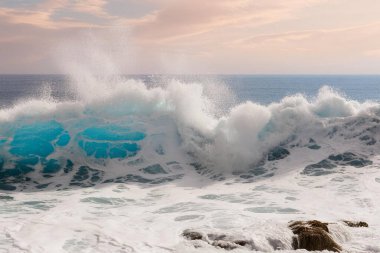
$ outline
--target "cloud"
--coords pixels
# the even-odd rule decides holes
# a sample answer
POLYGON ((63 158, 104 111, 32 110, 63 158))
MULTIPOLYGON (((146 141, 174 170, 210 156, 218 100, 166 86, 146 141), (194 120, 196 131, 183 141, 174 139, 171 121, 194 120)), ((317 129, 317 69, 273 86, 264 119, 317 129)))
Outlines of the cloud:
POLYGON ((14 24, 26 24, 42 28, 43 29, 57 29, 73 27, 84 27, 82 28, 94 26, 93 24, 90 24, 76 20, 63 19, 58 22, 51 19, 52 12, 50 11, 23 10, 17 10, 5 8, 0 8, 0 17, 2 17, 5 22, 9 23, 9 25, 14 24))
POLYGON ((21 6, 17 8, 1 7, 0 3, 0 17, 4 17, 7 22, 15 24, 27 24, 46 29, 57 29, 79 27, 85 28, 88 27, 96 27, 100 26, 86 20, 86 15, 92 15, 92 16, 104 19, 109 19, 113 18, 104 9, 107 2, 106 0, 85 0, 81 1, 77 0, 47 0, 27 7, 21 6), (61 15, 57 19, 57 14, 61 15), (69 15, 74 13, 77 15, 69 15))
POLYGON ((115 34, 111 37, 107 31, 118 29, 124 33, 128 33, 128 38, 119 43, 118 54, 132 44, 136 53, 131 62, 139 64, 139 72, 173 72, 173 66, 182 66, 178 72, 229 73, 297 73, 302 72, 315 73, 315 70, 353 72, 368 70, 375 71, 379 66, 380 19, 375 11, 369 11, 371 0, 353 1, 343 7, 344 0, 289 0, 285 1, 271 0, 134 0, 36 0, 24 5, 5 5, 0 2, 0 59, 7 59, 0 64, 0 72, 46 72, 58 72, 52 65, 53 59, 48 50, 63 42, 69 38, 80 42, 83 31, 92 30, 103 44, 109 43, 108 48, 115 48, 113 40, 119 40, 115 34))
POLYGON ((295 41, 302 40, 306 39, 319 32, 320 31, 314 31, 310 30, 312 31, 295 31, 282 33, 266 34, 259 35, 253 36, 246 38, 237 40, 231 43, 235 46, 237 45, 254 46, 258 46, 267 43, 284 43, 290 41, 295 41))
POLYGON ((108 17, 109 16, 107 12, 106 12, 104 8, 108 1, 106 0, 76 0, 71 3, 71 8, 76 11, 84 13, 88 13, 97 16, 104 16, 108 17))
POLYGON ((319 2, 322 0, 311 0, 307 1, 293 0, 284 1, 266 0, 253 1, 245 0, 237 0, 233 1, 221 0, 211 0, 207 1, 199 0, 194 0, 190 1, 184 0, 179 0, 175 1, 165 1, 165 5, 162 8, 147 15, 136 23, 136 35, 143 39, 168 40, 192 36, 221 29, 226 29, 230 27, 255 27, 266 24, 280 21, 284 19, 292 18, 295 11, 310 4, 319 2))
MULTIPOLYGON (((223 66, 218 67, 224 71, 230 69, 232 73, 274 73, 320 73, 324 74, 329 73, 348 73, 352 74, 363 73, 377 73, 380 68, 380 57, 377 56, 379 52, 380 30, 380 23, 376 22, 356 26, 326 29, 317 29, 313 30, 282 32, 278 33, 257 35, 237 40, 230 44, 224 44, 228 49, 224 48, 224 52, 234 52, 232 53, 223 53, 221 49, 215 55, 220 54, 224 54, 223 58, 228 59, 228 63, 223 63, 223 66), (243 58, 239 56, 244 55, 250 56, 243 58)), ((219 57, 213 61, 222 61, 219 57)))
POLYGON ((364 42, 367 41, 366 45, 369 46, 372 42, 376 42, 380 33, 380 23, 378 22, 348 27, 325 29, 306 30, 296 31, 292 31, 268 34, 261 34, 238 39, 230 43, 230 46, 255 47, 261 47, 277 45, 292 44, 296 43, 301 44, 306 42, 314 45, 318 43, 309 43, 320 41, 318 46, 332 42, 329 46, 331 48, 338 47, 342 48, 359 46, 357 43, 352 43, 352 41, 360 41, 364 42), (342 44, 333 43, 334 40, 338 41, 347 42, 342 44), (368 40, 369 37, 374 37, 370 40, 368 40))
MULTIPOLYGON (((86 27, 97 26, 108 27, 116 25, 124 25, 135 30, 135 36, 143 40, 169 40, 187 37, 232 27, 255 27, 289 18, 299 9, 324 0, 289 0, 285 3, 274 0, 237 0, 233 1, 225 0, 190 0, 142 0, 146 5, 140 4, 147 12, 139 17, 129 17, 128 14, 122 15, 119 11, 118 15, 110 13, 110 6, 121 4, 118 0, 47 0, 30 7, 26 8, 16 8, 0 7, 0 15, 6 18, 9 22, 19 24, 29 24, 49 29, 56 29, 64 27, 86 27), (101 24, 94 25, 94 22, 89 22, 85 15, 90 15, 104 20, 101 24)), ((137 4, 128 0, 127 4, 133 7, 137 4)))

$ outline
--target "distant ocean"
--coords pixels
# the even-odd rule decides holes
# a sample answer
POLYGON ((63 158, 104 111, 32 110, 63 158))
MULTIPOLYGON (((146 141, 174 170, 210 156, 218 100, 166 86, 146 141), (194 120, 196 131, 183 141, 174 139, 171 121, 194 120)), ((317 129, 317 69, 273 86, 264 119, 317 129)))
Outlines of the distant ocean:
POLYGON ((236 252, 290 252, 302 244, 289 228, 289 222, 297 220, 319 220, 328 224, 329 236, 347 252, 380 252, 380 76, 270 75, 167 76, 157 75, 123 76, 90 74, 85 65, 70 76, 56 75, 0 75, 0 252, 63 252, 76 253, 85 252, 160 253, 179 252, 194 253, 225 252, 225 247, 236 252), (370 227, 350 227, 342 220, 367 222, 370 227))
MULTIPOLYGON (((329 86, 343 93, 349 98, 360 101, 371 100, 377 101, 380 100, 380 75, 188 75, 184 76, 142 75, 133 75, 128 77, 144 80, 147 84, 159 84, 168 79, 172 78, 192 82, 213 82, 223 84, 230 88, 239 101, 251 100, 263 104, 268 104, 272 102, 281 100, 283 97, 299 93, 305 94, 307 96, 315 96, 320 88, 325 85, 329 86)), ((68 77, 61 75, 0 75, 0 106, 5 107, 12 105, 19 99, 39 96, 42 88, 48 85, 52 90, 52 96, 60 100, 72 98, 72 94, 68 93, 67 88, 69 81, 68 77)))

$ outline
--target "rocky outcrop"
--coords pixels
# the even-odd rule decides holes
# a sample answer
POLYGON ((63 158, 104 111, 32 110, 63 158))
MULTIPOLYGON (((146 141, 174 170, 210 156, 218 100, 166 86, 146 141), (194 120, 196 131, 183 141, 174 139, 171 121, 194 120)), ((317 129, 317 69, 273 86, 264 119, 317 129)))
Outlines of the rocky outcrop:
POLYGON ((292 245, 294 249, 305 249, 309 251, 319 251, 326 250, 338 252, 342 250, 341 246, 336 243, 331 236, 328 228, 328 224, 315 220, 310 221, 295 221, 290 223, 289 227, 296 236, 293 239, 292 245))
POLYGON ((352 227, 368 227, 368 224, 366 222, 360 221, 353 221, 343 220, 343 221, 347 226, 352 227))
MULTIPOLYGON (((308 221, 291 221, 288 225, 294 235, 291 242, 291 246, 295 250, 301 249, 309 251, 326 251, 340 252, 344 249, 336 242, 334 238, 340 240, 336 233, 336 229, 333 234, 329 228, 329 223, 323 222, 316 220, 310 220, 308 221), (334 233, 336 237, 332 237, 334 233)), ((229 250, 239 249, 258 250, 262 250, 261 246, 257 244, 249 237, 244 236, 244 235, 213 232, 199 231, 191 229, 183 230, 182 236, 189 241, 194 241, 194 246, 201 245, 210 245, 220 249, 229 250)), ((275 250, 288 250, 290 246, 290 238, 285 240, 281 239, 277 239, 266 237, 268 244, 275 250)), ((343 220, 344 224, 350 227, 368 227, 368 223, 361 221, 351 221, 343 220)), ((333 231, 334 227, 330 227, 333 231)))
POLYGON ((203 233, 196 231, 188 229, 182 233, 182 236, 188 240, 201 240, 217 248, 221 248, 227 250, 233 250, 237 248, 241 248, 243 247, 247 248, 251 250, 255 249, 253 241, 243 238, 237 238, 233 236, 225 234, 219 233, 203 233))
POLYGON ((200 240, 204 239, 204 237, 202 233, 196 231, 190 230, 186 229, 188 230, 185 230, 182 234, 182 236, 189 240, 200 240))

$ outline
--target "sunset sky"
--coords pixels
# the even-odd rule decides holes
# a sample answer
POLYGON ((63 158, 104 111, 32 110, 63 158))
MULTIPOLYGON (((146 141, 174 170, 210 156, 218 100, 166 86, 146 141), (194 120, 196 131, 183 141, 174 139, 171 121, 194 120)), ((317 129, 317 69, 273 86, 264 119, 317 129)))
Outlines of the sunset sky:
POLYGON ((112 61, 122 73, 142 73, 265 74, 380 74, 380 0, 214 0, 0 0, 0 73, 63 73, 62 64, 70 64, 70 57, 80 54, 84 64, 86 56, 93 64, 103 65, 103 60, 112 61))

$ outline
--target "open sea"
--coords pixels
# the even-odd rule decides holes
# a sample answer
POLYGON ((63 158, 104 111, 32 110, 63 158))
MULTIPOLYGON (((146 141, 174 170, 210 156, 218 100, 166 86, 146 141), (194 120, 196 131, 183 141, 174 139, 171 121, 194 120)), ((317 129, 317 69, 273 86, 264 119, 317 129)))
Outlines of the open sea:
MULTIPOLYGON (((147 75, 131 75, 127 77, 144 80, 148 84, 162 84, 166 80, 172 78, 190 82, 213 82, 223 84, 229 87, 240 101, 252 100, 258 103, 267 104, 273 102, 280 101, 283 97, 299 93, 305 94, 307 96, 315 96, 320 88, 325 85, 329 86, 344 94, 349 98, 360 101, 370 100, 377 101, 380 99, 380 75, 202 75, 198 76, 194 75, 179 76, 147 75)), ((52 96, 57 99, 70 99, 72 94, 68 94, 67 88, 70 82, 70 78, 63 75, 0 75, 0 105, 3 107, 8 107, 20 99, 39 96, 44 87, 49 86, 52 90, 52 96)))

